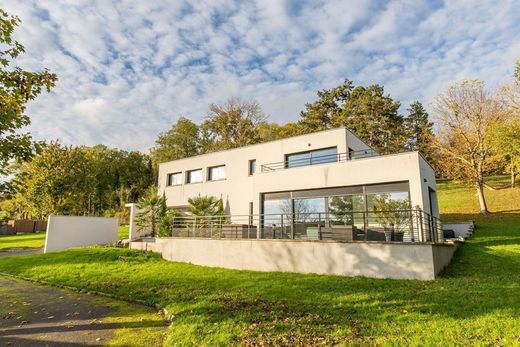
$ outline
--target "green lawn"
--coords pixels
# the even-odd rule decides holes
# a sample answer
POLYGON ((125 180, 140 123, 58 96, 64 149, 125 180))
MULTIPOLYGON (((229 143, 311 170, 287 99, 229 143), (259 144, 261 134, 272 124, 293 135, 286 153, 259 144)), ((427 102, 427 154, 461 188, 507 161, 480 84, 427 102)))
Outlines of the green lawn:
MULTIPOLYGON (((452 263, 436 281, 385 280, 281 273, 266 273, 207 268, 188 264, 166 262, 157 255, 117 248, 99 247, 76 249, 56 253, 0 259, 0 271, 11 273, 42 280, 116 294, 165 306, 174 317, 167 339, 169 345, 350 345, 520 345, 520 210, 480 217, 474 214, 470 190, 456 183, 441 183, 439 195, 444 215, 478 219, 477 232, 457 253, 452 263)), ((511 196, 518 196, 520 189, 511 191, 511 196)), ((505 206, 491 202, 491 206, 505 206)))
POLYGON ((129 226, 127 225, 120 225, 118 229, 118 240, 127 239, 129 236, 129 226))
POLYGON ((45 238, 45 232, 39 232, 37 233, 33 233, 16 235, 8 236, 0 235, 0 250, 14 248, 41 248, 44 246, 45 238))
MULTIPOLYGON (((467 182, 449 181, 438 180, 437 184, 440 209, 442 214, 443 220, 480 219, 478 197, 477 199, 476 191, 472 184, 467 182)), ((497 190, 484 189, 484 194, 486 198, 489 211, 499 213, 483 219, 488 220, 496 218, 503 219, 516 219, 515 215, 520 213, 520 188, 509 188, 510 180, 508 176, 494 176, 486 178, 486 183, 497 190)))

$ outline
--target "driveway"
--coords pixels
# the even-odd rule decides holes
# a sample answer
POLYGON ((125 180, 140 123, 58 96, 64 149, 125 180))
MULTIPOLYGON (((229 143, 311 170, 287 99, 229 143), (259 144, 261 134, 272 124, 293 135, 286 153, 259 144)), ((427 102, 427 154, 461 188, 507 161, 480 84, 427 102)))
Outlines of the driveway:
POLYGON ((8 277, 0 276, 0 346, 89 346, 110 344, 129 346, 135 345, 158 346, 162 345, 162 338, 166 328, 166 324, 156 310, 146 307, 101 297, 38 285, 8 277))

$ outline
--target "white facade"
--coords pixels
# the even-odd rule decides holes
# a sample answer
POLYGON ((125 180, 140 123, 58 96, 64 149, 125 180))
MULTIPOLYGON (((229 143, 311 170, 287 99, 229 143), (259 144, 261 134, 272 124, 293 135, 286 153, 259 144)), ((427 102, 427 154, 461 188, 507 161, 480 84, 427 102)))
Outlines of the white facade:
POLYGON ((431 167, 417 151, 391 155, 363 157, 363 153, 374 152, 371 148, 345 128, 338 128, 229 150, 191 157, 160 164, 158 188, 161 195, 165 193, 168 207, 185 208, 188 204, 188 198, 207 195, 223 199, 226 215, 242 215, 263 214, 263 194, 283 192, 298 192, 318 189, 375 185, 396 183, 408 185, 409 199, 412 208, 417 207, 438 218, 439 212, 437 204, 435 174, 431 167), (290 154, 312 151, 335 148, 338 157, 329 156, 330 162, 326 162, 305 166, 287 168, 290 154), (250 175, 251 160, 255 161, 255 172, 250 175), (280 163, 274 166, 270 163, 280 163), (197 182, 190 183, 190 179, 197 182))

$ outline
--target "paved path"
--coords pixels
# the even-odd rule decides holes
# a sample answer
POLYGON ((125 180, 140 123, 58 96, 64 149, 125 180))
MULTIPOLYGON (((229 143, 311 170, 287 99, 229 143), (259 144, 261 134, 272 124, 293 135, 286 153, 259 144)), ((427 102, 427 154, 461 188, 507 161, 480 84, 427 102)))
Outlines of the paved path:
POLYGON ((132 334, 144 333, 159 336, 154 342, 150 341, 150 346, 160 345, 160 337, 166 328, 161 319, 138 319, 141 312, 143 317, 150 317, 152 311, 156 315, 156 311, 149 308, 113 300, 35 284, 7 277, 0 276, 0 346, 83 346, 104 345, 115 336, 117 331, 123 327, 130 329, 132 334), (126 318, 119 322, 117 318, 123 306, 126 318), (128 308, 133 313, 128 317, 128 308))
POLYGON ((0 250, 0 258, 5 257, 23 255, 38 254, 43 253, 43 248, 12 248, 10 249, 6 249, 0 250))

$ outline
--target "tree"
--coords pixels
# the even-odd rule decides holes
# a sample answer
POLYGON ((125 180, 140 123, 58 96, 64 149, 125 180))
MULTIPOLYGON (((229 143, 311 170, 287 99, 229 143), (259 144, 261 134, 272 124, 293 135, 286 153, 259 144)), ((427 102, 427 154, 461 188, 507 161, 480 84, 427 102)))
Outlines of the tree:
POLYGON ((164 133, 160 134, 155 142, 155 146, 151 150, 152 161, 155 167, 160 163, 188 157, 199 154, 201 150, 200 139, 200 131, 199 126, 187 118, 181 117, 172 125, 171 129, 164 133))
POLYGON ((163 195, 162 197, 158 196, 157 191, 154 186, 149 190, 149 195, 141 198, 137 206, 140 211, 137 215, 136 224, 140 230, 144 229, 149 231, 151 237, 155 237, 157 234, 158 227, 161 221, 164 217, 166 213, 165 206, 165 198, 163 195))
POLYGON ((407 110, 408 114, 404 121, 405 132, 407 140, 406 146, 408 150, 420 152, 428 158, 432 148, 432 143, 434 136, 432 128, 434 123, 429 120, 429 116, 422 104, 418 101, 412 102, 407 110))
POLYGON ((305 104, 305 111, 300 112, 301 119, 298 123, 301 133, 308 133, 328 129, 334 126, 333 124, 338 122, 336 121, 342 117, 345 104, 349 98, 354 87, 352 81, 345 79, 343 83, 337 87, 327 90, 322 90, 317 92, 318 98, 315 102, 305 104))
POLYGON ((511 177, 511 188, 515 188, 516 177, 520 170, 520 119, 511 119, 505 122, 492 124, 490 130, 490 135, 488 138, 489 143, 495 151, 507 158, 508 162, 506 169, 509 170, 511 177))
POLYGON ((356 135, 372 147, 377 151, 384 154, 399 152, 403 150, 406 142, 403 123, 404 120, 402 116, 397 113, 401 103, 395 101, 389 96, 384 94, 384 87, 377 85, 372 85, 368 87, 359 86, 353 89, 343 108, 343 111, 339 117, 332 122, 333 126, 338 126, 342 125, 353 131, 356 135))
POLYGON ((488 210, 483 191, 484 185, 483 174, 488 164, 492 149, 489 140, 491 125, 501 122, 506 114, 504 104, 496 95, 489 92, 481 81, 464 81, 454 85, 444 92, 436 97, 434 107, 440 124, 438 147, 441 152, 447 157, 443 160, 456 160, 465 168, 467 173, 472 179, 476 189, 482 214, 488 214, 488 210))
POLYGON ((12 215, 31 217, 44 218, 50 214, 81 215, 100 215, 125 217, 127 213, 124 203, 136 201, 146 192, 153 181, 153 177, 149 157, 139 152, 129 152, 113 149, 100 145, 92 147, 78 146, 63 146, 56 142, 44 145, 40 153, 36 155, 29 161, 20 165, 17 173, 9 182, 10 189, 2 194, 2 200, 10 202, 1 205, 8 207, 12 215))
POLYGON ((18 176, 19 181, 16 189, 18 197, 21 203, 27 207, 28 215, 40 218, 45 218, 51 214, 76 215, 87 215, 91 199, 95 194, 95 176, 92 171, 85 152, 79 147, 71 147, 61 146, 57 141, 44 146, 42 152, 20 168, 20 172, 18 176))
POLYGON ((305 110, 300 113, 301 118, 298 122, 298 133, 303 134, 341 126, 345 126, 378 152, 383 153, 392 153, 401 151, 405 148, 406 136, 404 129, 404 119, 398 112, 401 103, 395 101, 388 95, 384 95, 384 87, 377 85, 372 85, 368 87, 359 86, 354 88, 352 81, 346 79, 340 86, 327 90, 318 91, 318 100, 305 105, 305 110))
POLYGON ((192 215, 197 216, 216 216, 224 214, 223 204, 222 199, 212 196, 199 196, 188 199, 189 207, 188 205, 188 210, 192 215))
POLYGON ((211 151, 234 148, 262 142, 266 139, 262 137, 261 129, 265 129, 266 123, 266 118, 258 103, 254 101, 246 101, 234 98, 230 98, 223 106, 215 104, 210 104, 210 111, 209 115, 202 125, 202 126, 210 140, 206 142, 207 147, 206 151, 211 151))
POLYGON ((277 139, 281 139, 298 135, 302 134, 300 127, 298 123, 287 123, 278 127, 276 130, 275 138, 277 139))
POLYGON ((18 67, 11 68, 13 61, 25 51, 25 47, 13 38, 13 32, 20 23, 20 18, 12 16, 0 8, 0 44, 3 48, 0 52, 0 175, 5 175, 10 162, 14 160, 25 161, 33 154, 35 148, 30 133, 20 133, 22 128, 30 124, 30 117, 25 113, 27 103, 37 97, 44 89, 48 91, 54 86, 57 80, 57 76, 46 69, 41 72, 33 72, 24 70, 18 67))

